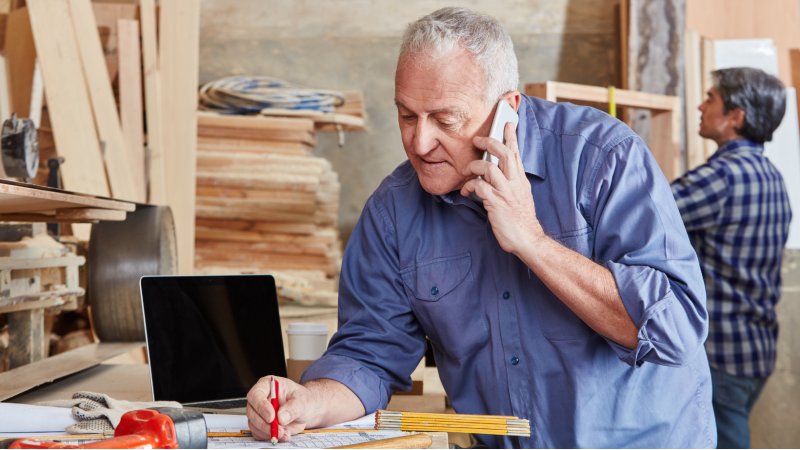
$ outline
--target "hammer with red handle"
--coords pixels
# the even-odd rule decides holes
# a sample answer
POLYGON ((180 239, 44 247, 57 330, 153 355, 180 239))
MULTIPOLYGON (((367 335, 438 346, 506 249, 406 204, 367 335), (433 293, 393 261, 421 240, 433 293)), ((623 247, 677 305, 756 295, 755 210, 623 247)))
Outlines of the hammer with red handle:
POLYGON ((20 449, 64 449, 87 448, 130 449, 144 449, 161 448, 165 449, 186 448, 207 448, 207 428, 202 413, 173 408, 161 408, 157 410, 147 409, 131 411, 124 414, 115 430, 114 437, 107 439, 79 445, 74 445, 56 441, 45 441, 33 439, 20 439, 12 443, 9 448, 20 449))

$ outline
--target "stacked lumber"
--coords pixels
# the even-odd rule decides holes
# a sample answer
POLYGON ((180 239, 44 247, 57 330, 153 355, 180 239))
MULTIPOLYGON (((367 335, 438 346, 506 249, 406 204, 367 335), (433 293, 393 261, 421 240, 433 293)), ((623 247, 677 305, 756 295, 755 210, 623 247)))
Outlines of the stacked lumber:
POLYGON ((341 265, 341 245, 337 227, 340 184, 337 176, 326 159, 310 155, 316 139, 313 120, 302 118, 247 116, 224 116, 201 112, 198 116, 198 138, 195 266, 197 272, 282 273, 275 277, 284 298, 305 304, 335 304, 335 281, 341 265))

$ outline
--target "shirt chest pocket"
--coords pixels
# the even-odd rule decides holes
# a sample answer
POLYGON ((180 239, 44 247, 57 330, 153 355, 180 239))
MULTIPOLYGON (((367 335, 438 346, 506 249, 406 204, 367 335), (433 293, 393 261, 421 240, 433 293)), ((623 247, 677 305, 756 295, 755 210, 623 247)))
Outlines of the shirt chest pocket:
POLYGON ((460 255, 437 258, 421 262, 401 272, 401 277, 415 313, 425 332, 437 349, 453 360, 459 361, 471 355, 488 344, 488 326, 473 274, 471 256, 468 252, 460 255))

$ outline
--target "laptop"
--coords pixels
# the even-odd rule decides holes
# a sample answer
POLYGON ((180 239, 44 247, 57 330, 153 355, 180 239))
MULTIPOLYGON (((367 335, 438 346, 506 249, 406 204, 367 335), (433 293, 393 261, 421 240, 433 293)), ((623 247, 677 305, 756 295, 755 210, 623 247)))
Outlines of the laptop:
POLYGON ((211 409, 236 409, 246 407, 246 393, 261 377, 272 374, 285 377, 287 373, 275 282, 271 275, 223 275, 219 276, 146 276, 141 278, 140 287, 153 398, 157 401, 166 400, 178 401, 186 406, 211 409))

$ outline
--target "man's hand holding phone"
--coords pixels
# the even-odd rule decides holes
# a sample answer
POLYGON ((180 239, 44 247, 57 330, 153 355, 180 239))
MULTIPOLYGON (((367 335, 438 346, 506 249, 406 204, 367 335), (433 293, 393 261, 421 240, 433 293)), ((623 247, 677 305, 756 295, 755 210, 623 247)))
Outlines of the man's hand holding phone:
POLYGON ((465 196, 475 195, 482 201, 485 208, 495 236, 503 250, 516 254, 524 252, 527 247, 535 244, 536 240, 544 234, 536 216, 530 183, 526 176, 517 143, 516 126, 519 118, 506 100, 501 100, 495 113, 489 137, 476 136, 473 140, 474 145, 485 152, 482 159, 473 161, 466 167, 464 175, 476 176, 464 184, 460 193, 465 196), (500 139, 492 135, 495 128, 501 130, 500 139), (507 112, 505 108, 511 111, 513 118, 507 112))

